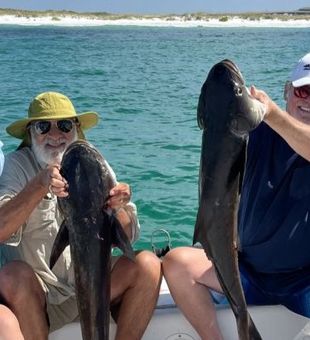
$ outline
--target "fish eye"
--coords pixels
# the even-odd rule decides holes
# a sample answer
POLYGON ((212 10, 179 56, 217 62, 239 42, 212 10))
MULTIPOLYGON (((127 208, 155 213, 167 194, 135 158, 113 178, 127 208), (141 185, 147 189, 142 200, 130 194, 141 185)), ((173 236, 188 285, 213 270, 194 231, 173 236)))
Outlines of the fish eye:
POLYGON ((242 88, 238 86, 235 91, 235 94, 238 96, 242 96, 242 92, 243 94, 242 88))

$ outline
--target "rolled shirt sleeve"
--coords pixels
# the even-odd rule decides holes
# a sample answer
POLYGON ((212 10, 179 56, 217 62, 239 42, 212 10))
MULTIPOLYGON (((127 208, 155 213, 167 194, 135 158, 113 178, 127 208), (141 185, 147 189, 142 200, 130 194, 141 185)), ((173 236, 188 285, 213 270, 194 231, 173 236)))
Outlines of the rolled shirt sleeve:
MULTIPOLYGON (((7 155, 6 160, 4 164, 2 175, 0 177, 0 207, 6 203, 18 194, 25 186, 36 174, 40 169, 35 160, 33 154, 29 148, 24 148, 23 150, 17 151, 7 155)), ((17 232, 12 235, 12 236, 4 243, 8 245, 17 246, 21 241, 23 225, 22 225, 17 232)))

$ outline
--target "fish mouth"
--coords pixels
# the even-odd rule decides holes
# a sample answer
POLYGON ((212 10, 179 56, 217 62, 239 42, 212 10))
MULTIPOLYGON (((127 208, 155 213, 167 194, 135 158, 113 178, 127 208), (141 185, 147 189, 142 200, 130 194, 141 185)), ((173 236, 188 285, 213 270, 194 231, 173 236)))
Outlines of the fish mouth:
POLYGON ((78 140, 73 142, 68 146, 67 150, 71 149, 79 145, 88 145, 90 144, 86 141, 82 140, 78 140))
POLYGON ((208 97, 209 87, 214 83, 214 79, 220 79, 220 83, 225 87, 232 87, 235 97, 242 97, 242 86, 244 85, 244 81, 241 73, 238 67, 235 63, 228 59, 225 59, 213 66, 209 72, 207 78, 202 86, 201 91, 198 102, 197 111, 197 120, 198 126, 202 129, 206 129, 207 127, 206 109, 208 104, 207 95, 208 97))
POLYGON ((69 153, 69 152, 77 147, 83 146, 86 149, 92 149, 96 150, 94 146, 90 143, 88 141, 82 140, 77 140, 70 144, 66 149, 65 154, 69 153))
POLYGON ((241 72, 237 65, 230 60, 228 59, 226 59, 221 62, 221 64, 226 68, 227 68, 231 75, 234 80, 235 85, 237 86, 244 85, 244 81, 241 75, 241 72))

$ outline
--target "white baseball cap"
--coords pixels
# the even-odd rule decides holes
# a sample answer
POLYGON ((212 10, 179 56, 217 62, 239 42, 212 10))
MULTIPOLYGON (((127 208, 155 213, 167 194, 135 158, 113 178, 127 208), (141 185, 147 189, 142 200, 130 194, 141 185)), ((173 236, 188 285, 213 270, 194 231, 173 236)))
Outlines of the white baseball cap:
POLYGON ((292 72, 291 77, 292 84, 294 87, 298 87, 306 85, 310 85, 310 53, 309 53, 299 60, 292 72))

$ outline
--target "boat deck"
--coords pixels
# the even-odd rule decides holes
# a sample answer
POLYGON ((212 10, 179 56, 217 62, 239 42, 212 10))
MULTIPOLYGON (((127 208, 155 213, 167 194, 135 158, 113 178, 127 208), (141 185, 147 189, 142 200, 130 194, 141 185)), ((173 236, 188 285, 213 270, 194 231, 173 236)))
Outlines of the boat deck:
MULTIPOLYGON (((248 309, 261 335, 264 340, 303 340, 310 339, 310 320, 294 313, 282 306, 249 306, 248 309)), ((176 306, 170 294, 165 281, 163 281, 160 294, 154 314, 150 323, 143 337, 143 340, 198 340, 201 339, 176 306)), ((219 306, 217 308, 217 314, 220 327, 225 340, 238 340, 235 318, 229 306, 219 306)), ((82 340, 81 332, 79 323, 72 323, 50 334, 49 340, 66 340, 71 339, 78 340, 82 340)), ((111 320, 110 329, 110 340, 114 339, 116 327, 115 323, 111 320)))

